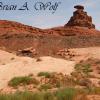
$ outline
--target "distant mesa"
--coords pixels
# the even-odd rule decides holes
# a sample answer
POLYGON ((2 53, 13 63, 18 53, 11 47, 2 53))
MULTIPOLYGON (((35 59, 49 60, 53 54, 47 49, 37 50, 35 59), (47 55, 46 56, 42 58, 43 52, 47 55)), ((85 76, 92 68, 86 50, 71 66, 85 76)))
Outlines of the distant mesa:
POLYGON ((87 12, 84 11, 84 6, 81 5, 77 5, 73 7, 76 9, 77 9, 73 14, 73 15, 65 26, 65 27, 68 26, 73 26, 86 27, 90 29, 93 28, 91 29, 95 29, 95 26, 92 22, 92 17, 87 15, 87 12))

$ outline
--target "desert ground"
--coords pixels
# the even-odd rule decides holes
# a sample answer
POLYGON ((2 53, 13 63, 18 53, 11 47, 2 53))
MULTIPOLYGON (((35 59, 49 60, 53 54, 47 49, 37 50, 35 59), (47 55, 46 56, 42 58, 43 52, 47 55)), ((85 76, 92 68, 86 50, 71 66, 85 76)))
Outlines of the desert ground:
POLYGON ((31 73, 35 74, 35 75, 40 72, 62 72, 68 74, 70 74, 74 69, 75 62, 73 61, 67 61, 63 59, 60 59, 47 56, 48 57, 40 57, 41 61, 39 62, 36 61, 36 59, 27 57, 19 57, 15 55, 4 51, 0 51, 0 57, 1 55, 0 62, 0 88, 2 88, 6 86, 8 81, 12 78, 16 76, 23 76, 27 75, 31 73))
POLYGON ((69 49, 74 52, 75 52, 76 56, 75 56, 71 59, 66 59, 68 60, 61 58, 56 58, 48 56, 40 57, 41 61, 37 61, 38 58, 23 57, 16 56, 15 54, 6 52, 7 51, 0 50, 0 89, 6 88, 9 80, 10 80, 14 77, 19 76, 23 76, 27 75, 32 74, 36 75, 37 74, 40 72, 56 72, 60 73, 60 72, 64 74, 70 75, 70 73, 74 71, 74 68, 75 64, 83 60, 85 60, 89 58, 93 58, 100 59, 100 47, 90 47, 86 48, 81 48, 69 49))

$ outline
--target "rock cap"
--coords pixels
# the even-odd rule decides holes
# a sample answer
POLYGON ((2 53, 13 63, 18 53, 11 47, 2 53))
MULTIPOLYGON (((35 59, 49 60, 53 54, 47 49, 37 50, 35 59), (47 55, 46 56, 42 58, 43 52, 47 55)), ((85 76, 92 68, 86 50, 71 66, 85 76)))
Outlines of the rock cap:
POLYGON ((73 6, 75 7, 73 8, 80 9, 84 10, 84 6, 80 5, 75 5, 77 6, 73 6))

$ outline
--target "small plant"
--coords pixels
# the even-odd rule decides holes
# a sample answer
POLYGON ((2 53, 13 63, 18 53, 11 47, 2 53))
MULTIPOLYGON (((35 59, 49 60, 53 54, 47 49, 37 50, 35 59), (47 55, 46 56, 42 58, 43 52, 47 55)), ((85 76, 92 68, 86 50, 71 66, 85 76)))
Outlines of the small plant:
POLYGON ((65 88, 67 89, 58 90, 56 93, 57 100, 73 100, 75 97, 77 93, 77 91, 73 88, 65 88))
POLYGON ((38 80, 37 80, 34 78, 32 78, 28 76, 23 76, 25 77, 15 77, 9 81, 8 85, 14 87, 16 87, 20 85, 24 85, 35 84, 39 84, 38 80))
POLYGON ((100 87, 93 87, 91 88, 87 88, 90 95, 91 94, 95 94, 93 95, 97 94, 100 95, 100 87))
POLYGON ((56 87, 59 88, 61 87, 61 83, 60 82, 56 82, 56 87))
POLYGON ((75 69, 78 73, 85 74, 83 75, 87 76, 91 73, 90 72, 94 71, 91 69, 91 65, 89 64, 77 64, 75 65, 75 69))
POLYGON ((49 92, 46 92, 44 95, 44 100, 56 100, 53 98, 55 98, 54 94, 49 92))
POLYGON ((40 77, 43 76, 46 78, 50 78, 51 74, 52 73, 46 72, 42 72, 38 73, 39 78, 40 77))
POLYGON ((33 78, 32 79, 32 84, 37 85, 40 83, 37 79, 33 78))
POLYGON ((66 88, 64 89, 60 89, 56 91, 52 92, 53 91, 49 92, 45 91, 44 93, 44 91, 36 93, 26 91, 22 92, 18 92, 11 94, 0 94, 0 100, 88 100, 87 97, 88 94, 94 94, 94 96, 96 92, 97 94, 100 90, 96 90, 97 92, 94 91, 94 88, 92 91, 94 92, 88 92, 88 90, 86 89, 80 89, 70 88, 66 88))
POLYGON ((6 94, 0 95, 0 100, 44 100, 43 97, 43 93, 33 93, 26 91, 24 92, 18 92, 17 94, 17 92, 13 94, 6 94))
POLYGON ((82 69, 84 74, 86 74, 88 76, 90 72, 94 71, 91 69, 91 65, 90 64, 86 64, 82 66, 83 68, 82 69))
POLYGON ((51 84, 44 84, 40 86, 40 90, 44 90, 47 91, 47 90, 52 88, 51 84))
POLYGON ((76 64, 75 66, 75 70, 80 73, 81 71, 81 64, 76 64))

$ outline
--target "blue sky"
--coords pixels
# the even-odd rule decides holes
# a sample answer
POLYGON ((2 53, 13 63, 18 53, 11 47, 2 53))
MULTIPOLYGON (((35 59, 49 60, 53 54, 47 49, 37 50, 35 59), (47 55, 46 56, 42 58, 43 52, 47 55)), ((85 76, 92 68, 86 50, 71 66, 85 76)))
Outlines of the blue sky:
POLYGON ((90 14, 93 18, 93 22, 96 26, 96 28, 100 30, 100 0, 0 0, 1 3, 2 1, 4 5, 6 5, 17 4, 19 8, 21 6, 26 2, 28 2, 28 5, 30 10, 28 11, 17 11, 19 10, 13 11, 4 11, 0 10, 0 19, 5 20, 10 20, 20 22, 25 24, 28 25, 40 28, 49 28, 53 27, 62 26, 67 23, 70 18, 73 14, 73 11, 76 10, 72 7, 74 7, 74 5, 80 4, 85 6, 85 11, 87 11, 89 16, 90 14), (36 11, 34 8, 34 4, 40 1, 44 3, 51 1, 53 5, 56 2, 61 2, 61 3, 58 8, 56 12, 53 15, 52 12, 48 10, 44 11, 36 11))

